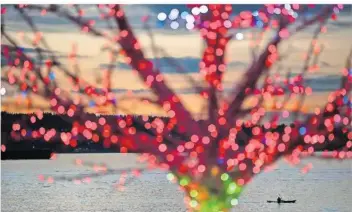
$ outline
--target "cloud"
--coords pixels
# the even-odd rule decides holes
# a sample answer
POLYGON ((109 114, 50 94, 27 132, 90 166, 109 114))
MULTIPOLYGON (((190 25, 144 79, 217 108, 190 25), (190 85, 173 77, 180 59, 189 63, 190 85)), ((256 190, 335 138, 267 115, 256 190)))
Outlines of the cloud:
POLYGON ((332 91, 337 89, 341 87, 342 78, 341 76, 333 75, 329 75, 327 76, 311 77, 305 78, 306 85, 311 87, 313 91, 313 92, 317 92, 332 91))
MULTIPOLYGON (((157 14, 162 11, 166 11, 171 10, 169 5, 124 5, 123 8, 125 12, 129 22, 134 29, 138 30, 143 28, 143 24, 141 21, 142 17, 148 15, 150 18, 150 26, 153 28, 158 28, 156 22, 157 18, 157 14)), ((43 17, 40 10, 25 10, 32 19, 35 24, 43 31, 56 32, 60 32, 77 31, 77 27, 70 21, 66 19, 49 12, 43 17)), ((12 5, 7 6, 7 11, 4 17, 4 22, 5 20, 7 30, 14 30, 29 31, 30 27, 24 21, 19 12, 12 7, 12 5)), ((84 18, 87 20, 95 20, 95 27, 102 29, 107 28, 106 20, 100 19, 100 13, 95 5, 83 5, 79 6, 84 10, 84 18)), ((77 15, 77 13, 73 7, 63 6, 63 9, 67 11, 73 15, 77 15)), ((112 19, 111 24, 115 25, 112 19)))
MULTIPOLYGON (((341 84, 341 77, 334 75, 327 75, 329 76, 311 77, 305 77, 305 86, 311 87, 313 91, 313 94, 322 93, 327 93, 335 90, 339 88, 341 84)), ((110 90, 116 94, 123 94, 128 92, 132 92, 134 94, 142 94, 147 95, 153 92, 149 89, 142 88, 138 89, 127 89, 122 87, 118 88, 115 87, 110 90)), ((173 88, 173 91, 178 94, 196 94, 199 92, 195 88, 187 86, 188 87, 177 88, 173 88)), ((229 95, 233 90, 234 81, 231 81, 228 82, 224 81, 224 94, 229 95)), ((286 91, 287 87, 282 82, 278 82, 278 86, 282 86, 286 91)), ((103 90, 96 88, 95 92, 99 93, 103 90)), ((170 80, 172 81, 173 79, 171 76, 170 80)))
MULTIPOLYGON (((26 55, 31 57, 33 62, 38 65, 43 65, 45 61, 46 60, 51 58, 51 54, 53 53, 57 59, 63 58, 67 58, 69 56, 66 54, 55 51, 51 51, 44 49, 40 48, 42 55, 42 61, 37 60, 37 51, 35 48, 25 47, 19 47, 18 50, 19 50, 26 55)), ((8 62, 6 58, 1 54, 1 67, 7 66, 8 64, 8 62)), ((76 55, 77 58, 88 58, 88 56, 80 55, 76 55)), ((1 49, 9 45, 1 45, 1 49)), ((11 56, 11 59, 14 59, 15 57, 16 56, 11 56)), ((15 52, 16 51, 12 51, 14 55, 15 52)), ((57 62, 60 64, 60 61, 57 62)))
MULTIPOLYGON (((177 68, 173 66, 174 61, 181 67, 185 70, 185 73, 198 73, 199 71, 199 66, 200 58, 190 57, 182 57, 178 58, 172 57, 164 57, 160 58, 149 58, 149 59, 156 67, 158 63, 159 70, 163 73, 180 73, 177 69, 177 68), (170 61, 173 61, 173 63, 170 63, 170 61)), ((228 64, 229 69, 230 68, 238 68, 238 67, 242 68, 247 67, 248 64, 240 61, 233 61, 228 64)), ((118 62, 113 69, 116 70, 131 70, 131 67, 127 64, 122 62, 118 62)), ((110 64, 100 64, 99 69, 103 69, 107 68, 110 64)))

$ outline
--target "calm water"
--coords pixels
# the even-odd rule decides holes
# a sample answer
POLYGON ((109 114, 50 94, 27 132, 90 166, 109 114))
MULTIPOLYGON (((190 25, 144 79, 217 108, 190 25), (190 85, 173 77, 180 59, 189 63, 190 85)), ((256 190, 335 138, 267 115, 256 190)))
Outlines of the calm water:
MULTIPOLYGON (((183 193, 178 190, 176 185, 169 182, 166 178, 166 173, 158 170, 145 172, 139 177, 128 181, 125 191, 118 191, 114 185, 119 178, 119 173, 113 175, 94 178, 91 183, 78 185, 68 181, 58 181, 51 184, 38 181, 38 175, 42 174, 46 176, 74 176, 78 174, 91 174, 91 169, 87 167, 79 167, 73 164, 75 159, 80 157, 83 161, 102 162, 107 163, 111 169, 122 169, 141 166, 136 161, 136 155, 132 154, 125 155, 113 154, 68 154, 58 156, 57 160, 39 161, 1 161, 1 196, 2 211, 127 211, 137 212, 158 211, 186 211, 183 202, 183 193)), ((315 159, 310 159, 305 161, 313 163, 314 168, 307 174, 301 174, 299 169, 290 167, 280 160, 278 168, 269 173, 263 173, 254 179, 253 183, 248 186, 239 200, 239 205, 232 211, 281 211, 288 212, 292 211, 327 212, 347 212, 352 210, 352 161, 322 161, 315 159), (277 194, 281 194, 286 199, 297 199, 297 204, 285 204, 280 206, 266 203, 266 199, 275 199, 277 194)))

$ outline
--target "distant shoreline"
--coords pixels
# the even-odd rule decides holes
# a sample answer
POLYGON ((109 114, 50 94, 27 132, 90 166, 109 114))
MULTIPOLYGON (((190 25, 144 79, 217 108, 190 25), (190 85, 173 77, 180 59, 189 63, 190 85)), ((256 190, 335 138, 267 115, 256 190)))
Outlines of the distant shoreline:
MULTIPOLYGON (((5 112, 1 112, 1 144, 6 145, 6 151, 22 151, 28 153, 30 156, 30 152, 39 150, 49 150, 53 153, 64 154, 71 154, 84 153, 88 154, 93 153, 120 153, 121 148, 118 143, 109 143, 108 147, 104 146, 103 140, 101 140, 94 142, 90 140, 76 138, 77 142, 77 145, 73 147, 66 145, 61 140, 52 140, 48 142, 41 139, 31 139, 19 137, 16 141, 11 135, 13 124, 20 120, 26 120, 26 125, 31 127, 31 130, 27 129, 27 134, 34 130, 38 130, 43 126, 48 129, 55 129, 58 133, 71 131, 72 125, 71 118, 65 115, 59 115, 52 113, 44 113, 42 119, 38 120, 32 124, 29 117, 35 114, 13 114, 5 112)), ((103 117, 110 118, 114 115, 105 115, 85 114, 93 121, 99 117, 103 117)), ((115 115, 124 118, 131 117, 133 121, 141 120, 143 116, 142 115, 138 116, 134 115, 130 116, 126 115, 115 115)), ((169 119, 168 117, 149 116, 148 118, 149 122, 157 118, 161 119, 166 123, 168 123, 169 119)), ((242 126, 242 131, 249 137, 251 137, 252 128, 248 127, 242 126)), ((275 131, 282 132, 287 125, 281 124, 274 128, 269 131, 275 131)), ((175 134, 173 132, 173 136, 182 136, 178 139, 185 140, 189 139, 183 134, 179 132, 175 134)), ((347 135, 342 134, 337 131, 336 134, 337 139, 347 139, 347 135)), ((331 142, 326 150, 333 150, 340 147, 334 146, 334 142, 331 142)), ((246 140, 235 141, 240 145, 246 145, 246 140)), ((128 153, 143 153, 137 149, 132 152, 129 148, 128 153)), ((144 128, 139 129, 141 126, 136 125, 137 130, 145 130, 144 128)), ((291 127, 296 127, 292 124, 290 124, 291 127)))

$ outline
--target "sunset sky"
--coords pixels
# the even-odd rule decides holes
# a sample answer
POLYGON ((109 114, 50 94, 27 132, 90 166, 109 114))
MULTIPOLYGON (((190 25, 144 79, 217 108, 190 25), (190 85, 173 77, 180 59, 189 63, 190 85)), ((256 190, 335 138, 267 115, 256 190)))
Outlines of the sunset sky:
MULTIPOLYGON (((151 49, 151 41, 143 26, 141 20, 146 14, 150 16, 149 22, 157 45, 162 48, 187 71, 188 75, 204 85, 203 78, 199 75, 198 64, 201 56, 202 42, 199 32, 194 30, 190 31, 185 28, 185 21, 181 22, 179 28, 175 30, 170 28, 170 22, 163 26, 157 20, 158 14, 162 12, 169 14, 172 9, 177 8, 180 15, 184 11, 190 12, 185 6, 165 5, 125 5, 124 8, 131 24, 142 45, 145 55, 155 61, 151 49)), ((42 17, 39 11, 29 13, 41 31, 51 49, 62 55, 60 62, 66 65, 72 71, 72 66, 66 56, 71 52, 73 44, 77 45, 79 66, 81 70, 81 77, 95 85, 95 79, 108 62, 107 54, 101 51, 101 47, 107 42, 103 39, 80 32, 78 27, 66 21, 62 18, 49 13, 42 17)), ((311 111, 325 104, 327 100, 329 92, 338 87, 340 83, 341 71, 345 64, 346 58, 352 46, 352 13, 342 15, 335 21, 328 20, 327 32, 319 37, 318 43, 324 45, 324 50, 320 58, 319 66, 320 70, 316 72, 307 74, 306 78, 308 86, 312 87, 313 93, 305 102, 305 109, 311 111)), ((228 65, 224 79, 224 91, 232 91, 251 61, 251 54, 249 50, 249 38, 251 31, 233 31, 234 34, 243 33, 243 40, 234 39, 229 45, 226 58, 228 65)), ((169 86, 173 88, 180 96, 187 108, 195 114, 199 114, 204 103, 202 99, 185 79, 185 74, 180 74, 166 62, 165 55, 158 55, 161 61, 161 69, 169 86)), ((317 25, 295 35, 280 45, 281 52, 290 52, 289 57, 282 63, 283 68, 279 75, 285 76, 289 68, 294 74, 302 71, 304 54, 308 49, 312 34, 317 25)), ((134 95, 151 95, 149 91, 125 63, 121 55, 113 72, 113 88, 118 98, 124 95, 130 89, 134 95)), ((23 35, 33 38, 33 34, 17 13, 9 8, 4 18, 6 30, 22 47, 27 47, 28 55, 33 55, 32 46, 20 39, 23 35)), ((2 83, 2 87, 7 88, 7 93, 2 98, 2 110, 13 112, 24 112, 29 110, 24 106, 22 94, 14 89, 13 85, 2 83)), ((130 109, 132 113, 143 114, 164 114, 154 107, 144 105, 129 101, 118 102, 122 107, 130 109)), ((83 6, 85 17, 94 20, 98 29, 106 30, 106 23, 100 20, 96 8, 92 6, 83 6)), ((35 97, 32 110, 42 107, 48 107, 48 101, 35 97)), ((70 90, 67 78, 57 73, 57 79, 60 87, 70 90)), ((233 8, 235 12, 244 9, 256 10, 259 6, 241 5, 233 8)), ((262 44, 266 44, 272 33, 268 33, 262 44)), ((288 109, 294 108, 295 103, 291 102, 288 109)), ((2 76, 7 67, 2 65, 2 76)), ((90 108, 89 111, 97 112, 96 108, 90 108)), ((3 45, 9 43, 2 38, 3 45)), ((120 113, 125 113, 121 109, 120 113)))

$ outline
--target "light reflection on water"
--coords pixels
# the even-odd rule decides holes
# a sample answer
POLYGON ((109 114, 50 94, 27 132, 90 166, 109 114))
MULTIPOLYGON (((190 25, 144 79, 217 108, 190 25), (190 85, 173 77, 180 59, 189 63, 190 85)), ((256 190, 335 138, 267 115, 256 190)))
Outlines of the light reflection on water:
MULTIPOLYGON (((78 157, 84 161, 101 162, 108 164, 111 169, 120 169, 142 167, 136 163, 136 154, 129 154, 125 156, 117 154, 67 154, 58 155, 58 160, 48 161, 1 161, 2 167, 2 178, 1 201, 2 211, 142 211, 186 211, 183 202, 183 193, 179 191, 176 185, 170 183, 166 178, 165 172, 157 170, 143 172, 140 177, 130 181, 123 192, 119 191, 114 186, 119 179, 119 174, 94 178, 91 183, 78 185, 71 182, 59 181, 52 184, 40 182, 37 175, 70 177, 79 174, 87 174, 92 173, 88 167, 79 167, 74 164, 74 160, 78 157)), ((310 159, 306 161, 313 163, 313 169, 306 175, 300 173, 299 169, 288 166, 282 161, 278 162, 279 167, 272 172, 259 174, 245 190, 239 201, 239 205, 233 211, 283 211, 338 212, 350 211, 352 206, 352 191, 351 187, 352 179, 352 161, 323 161, 316 159, 310 159), (278 194, 287 199, 297 199, 297 204, 267 204, 265 200, 276 199, 278 194)))

